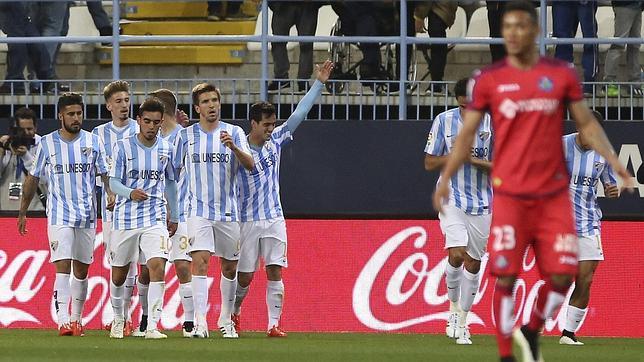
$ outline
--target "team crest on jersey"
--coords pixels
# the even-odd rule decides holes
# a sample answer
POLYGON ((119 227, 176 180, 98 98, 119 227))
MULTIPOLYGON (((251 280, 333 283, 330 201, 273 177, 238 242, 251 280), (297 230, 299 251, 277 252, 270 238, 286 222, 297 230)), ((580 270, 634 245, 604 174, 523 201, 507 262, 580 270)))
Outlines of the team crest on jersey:
POLYGON ((509 263, 505 256, 501 255, 499 255, 496 257, 495 264, 496 268, 501 269, 505 269, 507 266, 508 268, 509 263))
POLYGON ((53 170, 54 174, 61 174, 65 171, 63 171, 63 166, 59 164, 53 166, 53 170))
POLYGON ((82 153, 87 156, 91 155, 91 154, 93 150, 91 147, 82 147, 81 150, 82 153))
POLYGON ((484 131, 479 133, 479 138, 484 141, 486 141, 490 136, 490 132, 488 131, 484 131))
POLYGON ((53 250, 51 251, 56 251, 56 250, 58 246, 58 241, 54 240, 52 241, 50 241, 50 248, 53 250))
POLYGON ((594 165, 595 170, 600 171, 602 168, 604 164, 601 162, 595 162, 594 165))
POLYGON ((128 178, 134 179, 138 179, 139 177, 139 171, 137 170, 130 170, 128 173, 128 178))
POLYGON ((192 156, 192 162, 194 163, 198 163, 200 162, 200 158, 198 153, 193 153, 192 156))
POLYGON ((554 86, 553 81, 549 78, 544 76, 544 77, 541 78, 539 82, 539 89, 543 90, 541 91, 549 92, 553 90, 554 86))
POLYGON ((165 155, 160 155, 159 157, 159 161, 161 162, 165 162, 166 161, 168 157, 165 155))
POLYGON ((427 145, 430 145, 433 139, 433 134, 434 133, 430 132, 427 139, 427 145))

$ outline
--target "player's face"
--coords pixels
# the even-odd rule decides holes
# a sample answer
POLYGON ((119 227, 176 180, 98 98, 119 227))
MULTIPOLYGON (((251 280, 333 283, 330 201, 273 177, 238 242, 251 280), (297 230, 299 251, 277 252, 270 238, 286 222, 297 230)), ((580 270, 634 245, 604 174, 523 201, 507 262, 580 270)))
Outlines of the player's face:
POLYGON ((137 120, 141 133, 146 140, 150 141, 154 140, 157 136, 163 120, 163 114, 160 112, 154 112, 144 111, 141 116, 137 116, 137 120))
POLYGON ((503 15, 502 34, 508 55, 514 56, 527 53, 534 47, 535 41, 539 31, 539 27, 531 18, 529 14, 523 11, 511 11, 503 15))
POLYGON ((262 114, 262 119, 259 123, 254 121, 251 122, 252 128, 251 132, 258 136, 262 137, 264 141, 269 141, 274 130, 276 122, 276 116, 275 114, 268 116, 262 114))
POLYGON ((200 115, 200 119, 205 119, 206 121, 211 123, 219 121, 220 115, 220 110, 221 106, 219 97, 217 93, 213 91, 199 94, 199 99, 198 103, 195 107, 196 112, 200 115))
POLYGON ((130 104, 130 97, 128 92, 123 91, 121 92, 117 92, 111 95, 107 101, 106 106, 108 110, 112 115, 112 119, 118 119, 124 121, 129 118, 130 104))
POLYGON ((83 110, 81 105, 68 105, 59 111, 59 119, 61 120, 62 126, 66 131, 70 133, 75 134, 80 132, 83 119, 83 110))

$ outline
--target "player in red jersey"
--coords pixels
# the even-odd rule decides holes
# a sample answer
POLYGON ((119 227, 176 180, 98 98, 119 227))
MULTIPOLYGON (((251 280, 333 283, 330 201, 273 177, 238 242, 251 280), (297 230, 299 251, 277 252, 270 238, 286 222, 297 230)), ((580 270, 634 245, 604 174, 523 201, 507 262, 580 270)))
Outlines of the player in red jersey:
MULTIPOLYGON (((632 186, 632 180, 627 170, 620 164, 610 143, 583 100, 583 95, 573 65, 539 55, 534 44, 539 31, 537 12, 532 4, 526 1, 516 1, 508 4, 502 19, 502 32, 508 57, 477 73, 470 85, 471 101, 464 116, 463 125, 440 180, 449 180, 452 176, 469 157, 469 149, 484 113, 490 111, 495 136, 494 165, 491 175, 494 192, 492 224, 488 248, 490 252, 489 262, 491 273, 497 277, 493 301, 493 309, 501 361, 514 361, 512 350, 512 336, 521 347, 524 361, 541 361, 542 357, 539 350, 538 337, 545 320, 561 305, 576 272, 577 264, 577 243, 568 191, 568 172, 566 168, 561 141, 565 108, 569 110, 579 131, 597 152, 602 155, 621 178, 626 187, 632 186), (523 256, 529 244, 534 248, 538 266, 545 283, 540 289, 528 324, 513 331, 513 286, 521 269, 523 256)), ((437 187, 434 197, 434 206, 439 212, 449 193, 448 183, 443 181, 437 187)))

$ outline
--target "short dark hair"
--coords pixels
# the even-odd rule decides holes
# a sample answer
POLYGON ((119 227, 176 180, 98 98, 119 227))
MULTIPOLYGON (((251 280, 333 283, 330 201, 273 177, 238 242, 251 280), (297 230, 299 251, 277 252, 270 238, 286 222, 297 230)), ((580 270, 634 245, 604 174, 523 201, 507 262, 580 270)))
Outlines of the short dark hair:
POLYGON ((525 0, 514 0, 516 1, 511 1, 507 3, 503 11, 504 15, 512 11, 521 11, 527 13, 530 17, 534 24, 539 24, 538 15, 536 9, 533 3, 529 1, 525 0))
POLYGON ((30 109, 26 107, 21 107, 15 111, 13 119, 14 126, 19 126, 19 120, 22 119, 30 119, 34 122, 33 123, 35 127, 37 123, 37 116, 34 110, 30 109))
POLYGON ((58 100, 57 107, 59 112, 64 108, 71 105, 80 105, 82 108, 84 105, 82 96, 78 93, 73 92, 69 92, 61 95, 58 100))
POLYGON ((168 114, 174 116, 177 109, 177 99, 174 93, 167 89, 159 89, 149 93, 158 99, 163 103, 165 111, 168 114))
POLYGON ((192 90, 191 97, 192 95, 192 101, 194 105, 198 105, 199 103, 199 96, 204 93, 211 92, 216 92, 220 102, 221 102, 221 94, 218 88, 215 86, 209 83, 200 83, 195 86, 192 90))
POLYGON ((108 101, 110 97, 114 94, 118 92, 125 92, 130 93, 130 87, 128 82, 126 81, 121 80, 117 80, 112 82, 111 82, 104 87, 103 92, 104 98, 107 102, 108 101))
POLYGON ((467 86, 469 82, 470 78, 463 78, 459 80, 458 80, 454 88, 454 93, 455 97, 459 97, 461 96, 466 97, 467 95, 467 86))
POLYGON ((262 121, 262 116, 266 116, 269 117, 275 114, 276 112, 274 105, 268 102, 263 101, 253 104, 250 109, 250 120, 258 123, 262 121))
POLYGON ((163 116, 164 112, 164 105, 160 99, 153 97, 149 98, 148 98, 139 106, 138 113, 139 116, 142 116, 144 112, 160 112, 163 116))

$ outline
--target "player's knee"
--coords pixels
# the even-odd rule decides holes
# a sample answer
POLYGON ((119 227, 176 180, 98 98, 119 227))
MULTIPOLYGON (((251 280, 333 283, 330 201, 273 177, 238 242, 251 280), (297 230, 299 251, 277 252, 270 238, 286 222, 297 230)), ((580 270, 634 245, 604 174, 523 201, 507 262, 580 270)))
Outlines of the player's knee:
POLYGON ((175 263, 175 268, 177 277, 181 284, 185 284, 191 280, 191 275, 190 264, 186 262, 183 262, 179 263, 175 263))
POLYGON ((516 276, 499 276, 501 277, 497 277, 496 283, 499 287, 506 288, 513 288, 516 280, 516 276))
POLYGON ((282 279, 282 270, 281 266, 277 265, 267 265, 266 268, 267 279, 271 281, 278 281, 282 279))
POLYGON ((467 271, 471 273, 476 274, 480 271, 481 262, 478 260, 474 259, 470 257, 466 253, 466 256, 464 262, 464 266, 467 271))
POLYGON ((238 272, 237 276, 239 285, 244 288, 248 287, 251 283, 253 279, 254 275, 254 273, 248 273, 238 272))
POLYGON ((464 261, 466 253, 464 247, 454 247, 448 249, 448 257, 450 265, 455 266, 453 267, 458 267, 462 265, 464 261))
POLYGON ((228 279, 232 280, 236 277, 237 269, 237 262, 235 261, 227 260, 222 258, 221 261, 221 269, 222 275, 228 279))
POLYGON ((551 275, 550 280, 550 281, 555 288, 563 290, 568 288, 571 286, 573 279, 572 275, 564 274, 554 274, 556 275, 551 275))

